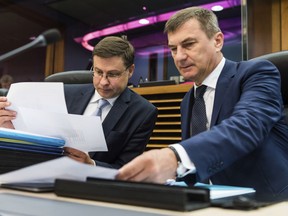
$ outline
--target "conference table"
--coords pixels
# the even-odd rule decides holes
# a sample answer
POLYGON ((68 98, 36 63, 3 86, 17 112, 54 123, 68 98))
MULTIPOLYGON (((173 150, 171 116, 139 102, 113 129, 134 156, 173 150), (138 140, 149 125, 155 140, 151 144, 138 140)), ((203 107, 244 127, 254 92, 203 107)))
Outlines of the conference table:
POLYGON ((183 216, 208 216, 206 215, 220 216, 231 215, 236 216, 240 215, 251 216, 265 216, 269 215, 282 216, 287 216, 288 212, 288 201, 282 202, 253 210, 235 210, 212 207, 185 212, 160 209, 135 206, 112 203, 63 197, 58 196, 55 194, 50 192, 44 193, 37 193, 6 189, 0 188, 0 216, 30 216, 34 215, 41 216, 61 216, 67 215, 72 216, 80 215, 87 216, 94 215, 108 216, 112 215, 123 216, 121 215, 130 216, 143 216, 141 215, 150 216, 172 215, 183 216))

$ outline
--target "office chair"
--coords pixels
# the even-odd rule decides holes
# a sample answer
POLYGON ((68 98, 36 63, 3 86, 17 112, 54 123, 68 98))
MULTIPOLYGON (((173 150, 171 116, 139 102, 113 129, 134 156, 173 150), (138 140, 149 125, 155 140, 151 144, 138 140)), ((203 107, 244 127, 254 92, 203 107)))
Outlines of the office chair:
POLYGON ((62 82, 65 84, 81 84, 92 83, 93 81, 93 77, 91 71, 85 70, 77 70, 73 71, 69 71, 56 73, 46 77, 44 80, 46 82, 62 82))
POLYGON ((252 59, 264 59, 268 60, 274 64, 278 69, 281 75, 281 91, 284 105, 286 114, 286 119, 288 123, 288 50, 284 51, 281 51, 263 55, 252 59))

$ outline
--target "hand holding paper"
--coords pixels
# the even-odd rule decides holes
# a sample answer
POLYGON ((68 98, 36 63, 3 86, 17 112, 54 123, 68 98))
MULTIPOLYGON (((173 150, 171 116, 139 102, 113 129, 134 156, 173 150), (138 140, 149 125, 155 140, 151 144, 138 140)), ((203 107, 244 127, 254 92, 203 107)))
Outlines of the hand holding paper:
POLYGON ((63 83, 46 83, 29 82, 25 83, 15 83, 11 85, 7 98, 12 103, 11 108, 17 112, 17 118, 13 122, 15 129, 32 133, 42 134, 48 136, 57 137, 65 140, 67 146, 75 148, 85 152, 92 151, 107 151, 107 147, 100 118, 95 116, 87 116, 68 114, 65 101, 63 83), (30 95, 24 99, 23 95, 30 95))

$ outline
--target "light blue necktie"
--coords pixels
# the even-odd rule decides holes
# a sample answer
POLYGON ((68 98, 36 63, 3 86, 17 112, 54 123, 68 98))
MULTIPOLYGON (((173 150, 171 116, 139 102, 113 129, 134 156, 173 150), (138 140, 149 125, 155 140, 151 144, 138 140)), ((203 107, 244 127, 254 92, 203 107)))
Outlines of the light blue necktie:
POLYGON ((100 116, 101 118, 102 113, 102 109, 110 103, 105 99, 101 98, 98 102, 98 105, 96 110, 95 113, 96 116, 100 116))

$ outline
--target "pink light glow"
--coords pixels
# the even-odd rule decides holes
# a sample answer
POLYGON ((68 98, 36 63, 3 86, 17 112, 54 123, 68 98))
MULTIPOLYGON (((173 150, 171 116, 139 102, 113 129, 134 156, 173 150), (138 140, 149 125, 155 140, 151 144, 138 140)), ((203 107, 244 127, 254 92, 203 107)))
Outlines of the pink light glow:
MULTIPOLYGON (((92 47, 89 43, 90 40, 101 37, 114 34, 116 33, 123 32, 128 30, 142 27, 144 25, 139 23, 139 20, 136 20, 110 27, 104 29, 91 32, 85 35, 81 38, 75 38, 74 40, 77 42, 81 43, 83 47, 91 51, 93 50, 93 45, 92 47)), ((146 17, 145 19, 149 20, 149 25, 152 25, 159 22, 163 22, 168 20, 173 14, 177 12, 178 11, 173 11, 162 14, 161 14, 154 16, 146 17)), ((224 8, 229 8, 240 4, 240 1, 239 1, 233 5, 229 4, 229 1, 224 0, 226 1, 220 1, 203 5, 199 6, 207 9, 211 9, 212 7, 216 5, 220 5, 224 8)))

